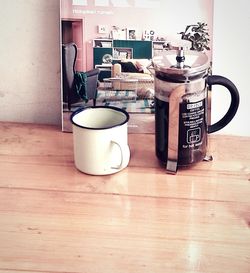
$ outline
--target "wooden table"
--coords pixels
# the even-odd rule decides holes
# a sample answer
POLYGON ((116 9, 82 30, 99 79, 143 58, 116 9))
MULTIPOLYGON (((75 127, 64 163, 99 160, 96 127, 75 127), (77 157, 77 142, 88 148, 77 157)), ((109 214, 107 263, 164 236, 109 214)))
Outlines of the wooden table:
POLYGON ((214 158, 214 162, 202 162, 188 169, 180 169, 176 175, 168 175, 159 164, 154 154, 154 135, 130 134, 129 139, 132 157, 128 168, 119 173, 109 176, 88 176, 76 170, 73 161, 71 133, 62 133, 58 127, 51 126, 11 123, 0 123, 0 273, 16 272, 85 273, 138 273, 143 272, 156 273, 160 272, 181 273, 250 273, 250 138, 242 137, 211 135, 211 148, 214 158))

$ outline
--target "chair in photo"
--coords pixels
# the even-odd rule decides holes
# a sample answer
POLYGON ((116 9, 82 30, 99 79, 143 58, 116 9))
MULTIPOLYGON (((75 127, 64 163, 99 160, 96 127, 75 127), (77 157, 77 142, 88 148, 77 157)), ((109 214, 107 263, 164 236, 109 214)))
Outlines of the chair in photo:
MULTIPOLYGON (((72 42, 73 43, 62 44, 62 66, 63 88, 63 102, 68 105, 68 110, 71 110, 71 105, 78 102, 82 100, 76 89, 76 84, 75 79, 76 73, 79 73, 79 71, 76 71, 75 66, 77 54, 77 48, 76 44, 72 42)), ((93 69, 85 72, 81 72, 85 75, 86 80, 85 89, 85 95, 88 100, 93 100, 93 105, 95 105, 97 96, 98 78, 100 71, 99 69, 93 69)))

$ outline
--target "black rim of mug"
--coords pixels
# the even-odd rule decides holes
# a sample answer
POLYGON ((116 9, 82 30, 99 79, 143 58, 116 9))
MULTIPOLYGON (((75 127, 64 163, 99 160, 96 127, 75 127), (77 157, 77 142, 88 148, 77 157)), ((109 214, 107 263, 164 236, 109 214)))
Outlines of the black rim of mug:
POLYGON ((122 126, 122 125, 127 123, 129 119, 129 115, 128 112, 121 108, 116 107, 112 106, 90 106, 88 107, 81 107, 77 109, 77 110, 72 113, 70 117, 71 123, 78 127, 93 130, 102 130, 109 129, 117 127, 122 126), (95 109, 97 108, 108 109, 123 113, 126 117, 126 118, 123 122, 110 126, 106 127, 102 127, 96 128, 84 126, 78 124, 73 120, 74 116, 84 111, 91 110, 91 109, 95 109))

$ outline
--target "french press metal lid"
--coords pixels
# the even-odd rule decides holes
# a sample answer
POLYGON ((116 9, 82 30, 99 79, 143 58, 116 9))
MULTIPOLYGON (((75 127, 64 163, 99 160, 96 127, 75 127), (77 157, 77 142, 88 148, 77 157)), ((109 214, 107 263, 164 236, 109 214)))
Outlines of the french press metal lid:
POLYGON ((173 50, 165 51, 163 55, 158 56, 154 57, 152 63, 156 74, 161 76, 166 79, 175 79, 181 81, 191 80, 196 78, 197 76, 201 75, 206 72, 209 67, 209 61, 208 57, 205 53, 201 52, 193 51, 181 46, 182 47, 172 47, 173 50))

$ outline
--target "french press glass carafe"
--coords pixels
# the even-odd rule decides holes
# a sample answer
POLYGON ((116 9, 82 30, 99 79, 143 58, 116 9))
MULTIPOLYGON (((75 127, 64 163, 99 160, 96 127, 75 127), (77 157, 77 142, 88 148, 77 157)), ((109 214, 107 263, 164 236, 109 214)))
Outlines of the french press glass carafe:
POLYGON ((156 155, 162 162, 166 163, 166 170, 170 173, 176 173, 177 166, 188 165, 199 162, 206 158, 207 148, 208 143, 207 134, 220 130, 230 122, 236 113, 239 105, 239 94, 237 89, 233 83, 228 79, 224 77, 216 75, 209 75, 210 65, 209 60, 206 53, 188 50, 186 52, 183 47, 179 47, 174 50, 170 50, 159 56, 153 57, 152 64, 154 70, 155 94, 155 141, 156 155), (212 125, 208 125, 209 109, 210 111, 208 100, 212 85, 223 85, 229 92, 231 96, 231 103, 229 109, 222 119, 212 125))

